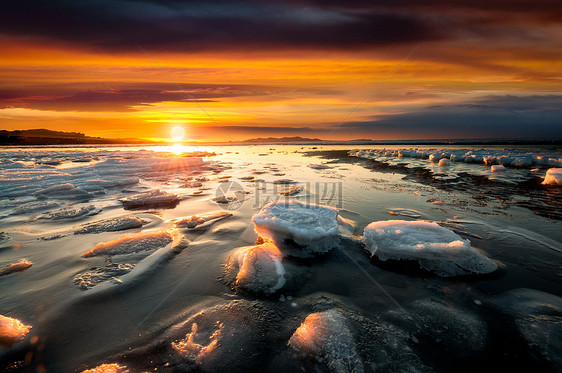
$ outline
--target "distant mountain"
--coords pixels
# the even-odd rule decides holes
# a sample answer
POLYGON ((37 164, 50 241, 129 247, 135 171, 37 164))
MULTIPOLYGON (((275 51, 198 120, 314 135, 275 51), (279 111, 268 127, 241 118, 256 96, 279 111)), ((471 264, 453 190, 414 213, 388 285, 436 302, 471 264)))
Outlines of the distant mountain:
POLYGON ((279 138, 279 137, 258 138, 248 139, 240 142, 247 143, 281 143, 304 142, 322 142, 323 140, 316 138, 305 138, 298 136, 294 137, 283 137, 279 138))
POLYGON ((140 139, 133 138, 119 139, 112 139, 97 137, 91 137, 79 132, 69 132, 55 131, 44 129, 32 129, 28 130, 16 130, 14 131, 0 130, 0 145, 47 145, 100 144, 121 144, 156 143, 156 142, 140 139))

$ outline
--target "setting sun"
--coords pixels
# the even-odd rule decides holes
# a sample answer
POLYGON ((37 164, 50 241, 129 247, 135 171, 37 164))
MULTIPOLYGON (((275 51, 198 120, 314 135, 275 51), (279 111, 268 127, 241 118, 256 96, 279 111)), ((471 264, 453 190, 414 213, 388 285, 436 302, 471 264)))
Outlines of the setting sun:
POLYGON ((180 126, 176 126, 171 129, 171 138, 175 141, 180 141, 184 139, 185 133, 184 128, 180 126))

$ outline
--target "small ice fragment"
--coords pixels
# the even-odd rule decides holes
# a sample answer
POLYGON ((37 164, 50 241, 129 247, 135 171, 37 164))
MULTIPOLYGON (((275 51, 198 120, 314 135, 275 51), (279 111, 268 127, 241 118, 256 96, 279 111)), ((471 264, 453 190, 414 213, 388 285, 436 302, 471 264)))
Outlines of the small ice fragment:
POLYGON ((436 205, 440 205, 445 204, 445 202, 443 201, 436 200, 438 201, 434 201, 432 204, 436 205))
POLYGON ((551 168, 549 169, 548 169, 544 180, 542 184, 549 185, 562 185, 562 168, 551 168))
POLYGON ((101 255, 113 255, 133 253, 147 250, 151 250, 165 246, 174 240, 172 236, 168 231, 162 231, 158 232, 142 233, 132 235, 123 236, 115 240, 97 244, 94 248, 81 255, 86 258, 101 255))
POLYGON ((32 262, 31 262, 26 259, 21 259, 20 261, 10 264, 6 266, 2 269, 0 271, 0 276, 7 275, 16 272, 22 272, 28 269, 32 266, 32 262))
POLYGON ((317 253, 325 253, 338 245, 339 241, 338 211, 332 207, 308 204, 297 201, 285 201, 268 204, 252 217, 256 231, 262 239, 273 242, 284 254, 300 257, 310 257, 317 253))
POLYGON ((309 167, 313 169, 320 170, 326 169, 330 169, 333 167, 322 164, 312 164, 307 167, 309 167))
POLYGON ((292 302, 291 305, 293 307, 297 307, 297 303, 296 302, 292 302))
POLYGON ((284 302, 285 302, 286 299, 284 295, 281 295, 279 301, 284 302))
POLYGON ((473 302, 477 305, 482 305, 482 302, 480 300, 476 299, 474 299, 473 302))
POLYGON ((205 223, 218 221, 232 216, 232 214, 224 211, 220 211, 218 212, 213 212, 204 214, 196 215, 191 216, 180 220, 175 223, 176 227, 181 228, 194 228, 205 223))
POLYGON ((8 347, 17 342, 21 341, 28 333, 31 326, 24 325, 22 322, 16 319, 0 315, 0 346, 4 346, 8 347))
POLYGON ((153 191, 139 194, 128 197, 121 199, 124 209, 156 208, 175 208, 181 200, 177 195, 173 194, 164 191, 156 190, 153 191))
POLYGON ((89 224, 83 226, 75 231, 74 230, 74 234, 88 234, 106 232, 111 232, 137 228, 141 228, 143 224, 139 218, 130 216, 126 216, 124 217, 120 217, 103 220, 89 224))
POLYGON ((492 165, 491 168, 491 172, 495 172, 504 171, 506 170, 506 167, 502 165, 492 165))
POLYGON ((354 372, 359 373, 364 371, 362 360, 356 350, 354 338, 350 330, 347 325, 347 321, 343 315, 337 309, 329 309, 331 310, 308 315, 304 321, 293 334, 289 341, 289 346, 301 357, 310 359, 320 357, 320 361, 326 362, 326 366, 330 372, 354 372))
POLYGON ((81 372, 83 373, 129 373, 129 371, 126 366, 122 366, 116 363, 112 363, 114 364, 103 364, 97 367, 90 369, 88 369, 81 372))
POLYGON ((290 184, 295 184, 296 182, 290 179, 278 179, 273 182, 273 184, 283 184, 281 185, 290 184))
POLYGON ((495 262, 471 248, 470 241, 463 239, 455 233, 434 223, 428 222, 391 220, 370 223, 365 229, 362 241, 369 252, 380 260, 410 260, 417 261, 421 267, 442 277, 449 277, 461 275, 490 273, 496 270, 497 266, 495 262))
POLYGON ((450 166, 450 160, 446 158, 442 158, 441 160, 440 158, 438 165, 439 167, 443 167, 450 166))
POLYGON ((294 186, 294 187, 287 189, 281 191, 280 194, 286 196, 292 196, 300 193, 302 189, 302 188, 298 186, 294 186))

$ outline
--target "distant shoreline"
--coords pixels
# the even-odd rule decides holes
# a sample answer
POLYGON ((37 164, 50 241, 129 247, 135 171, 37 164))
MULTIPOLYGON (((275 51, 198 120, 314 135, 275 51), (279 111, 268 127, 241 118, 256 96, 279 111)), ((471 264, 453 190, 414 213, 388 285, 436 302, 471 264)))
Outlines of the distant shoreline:
MULTIPOLYGON (((249 139, 240 141, 218 142, 179 142, 180 144, 188 146, 225 146, 248 145, 347 145, 354 146, 385 145, 400 145, 409 146, 424 145, 457 146, 461 145, 474 146, 481 145, 485 146, 498 145, 529 145, 562 146, 562 138, 558 139, 441 139, 407 140, 377 140, 365 139, 334 141, 311 138, 298 137, 274 137, 249 139)), ((0 146, 4 147, 41 146, 106 146, 111 145, 134 146, 163 146, 172 145, 178 142, 153 141, 135 138, 113 139, 87 136, 81 133, 52 131, 44 129, 13 131, 0 130, 0 146)))

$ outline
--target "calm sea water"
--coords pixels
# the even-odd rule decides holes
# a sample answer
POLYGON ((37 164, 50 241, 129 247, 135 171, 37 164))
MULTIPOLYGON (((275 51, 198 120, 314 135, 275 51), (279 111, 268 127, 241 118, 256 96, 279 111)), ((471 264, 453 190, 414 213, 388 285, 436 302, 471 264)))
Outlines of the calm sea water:
MULTIPOLYGON (((216 147, 73 147, 3 148, 0 152, 0 267, 26 258, 34 264, 29 270, 0 277, 0 314, 16 318, 33 327, 24 341, 0 349, 0 368, 13 371, 75 372, 106 363, 120 363, 134 372, 202 370, 318 371, 334 369, 329 356, 299 359, 286 343, 308 314, 336 307, 345 315, 364 371, 434 370, 438 371, 532 367, 555 371, 560 368, 560 316, 562 231, 557 208, 561 202, 559 189, 539 186, 546 169, 511 168, 498 175, 482 164, 454 163, 445 169, 422 159, 389 157, 376 161, 345 156, 352 146, 263 145, 216 147), (292 199, 337 207, 341 216, 353 223, 353 233, 343 239, 342 247, 320 257, 304 260, 286 259, 293 280, 288 287, 269 297, 234 291, 225 280, 225 267, 234 249, 254 244, 257 237, 251 219, 267 202, 292 199), (369 222, 394 219, 435 221, 460 235, 500 265, 493 275, 446 279, 413 268, 373 262, 358 240, 369 222), (155 250, 105 257, 81 257, 97 244, 125 236, 171 229, 175 219, 221 210, 233 215, 204 229, 180 231, 191 242, 182 252, 141 269, 140 264, 155 250), (207 360, 181 358, 169 346, 190 332, 195 319, 201 325, 224 324, 226 329, 218 346, 207 360), (134 280, 120 283, 118 273, 102 291, 81 289, 78 285, 84 274, 116 264, 140 267, 134 280), (156 189, 182 197, 176 207, 124 210, 120 199, 156 189), (81 225, 125 215, 138 217, 144 226, 121 231, 81 235, 73 234, 81 225), (289 187, 300 186, 300 192, 288 198, 279 194, 289 187), (521 288, 537 291, 525 299, 514 295, 521 288), (202 152, 203 166, 187 155, 196 151, 202 152), (232 197, 228 204, 217 203, 216 197, 232 197), (521 312, 516 310, 527 298, 531 304, 521 312), (278 183, 287 178, 295 184, 278 183)), ((560 150, 528 146, 525 151, 560 156, 560 150)), ((500 155, 512 151, 497 147, 485 148, 500 155)), ((202 333, 197 343, 207 345, 210 337, 202 333)), ((384 146, 390 150, 405 146, 384 146)))

